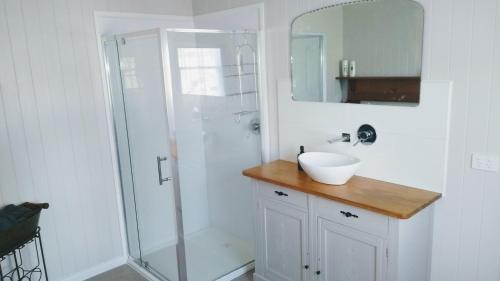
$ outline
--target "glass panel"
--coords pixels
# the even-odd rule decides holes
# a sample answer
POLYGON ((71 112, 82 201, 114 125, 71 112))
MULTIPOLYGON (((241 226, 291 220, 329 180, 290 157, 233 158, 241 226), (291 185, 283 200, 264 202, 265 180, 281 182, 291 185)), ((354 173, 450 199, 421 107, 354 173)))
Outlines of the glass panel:
POLYGON ((214 280, 231 272, 253 261, 254 254, 252 186, 250 181, 241 175, 242 169, 261 164, 260 114, 258 106, 257 39, 255 34, 176 32, 167 32, 174 109, 183 221, 188 281, 203 281, 214 280))
POLYGON ((121 179, 122 193, 122 198, 124 206, 125 221, 128 240, 129 255, 136 260, 140 259, 140 250, 137 219, 135 209, 135 199, 133 182, 131 168, 130 156, 128 150, 128 142, 126 121, 124 109, 118 52, 118 48, 116 40, 110 40, 104 42, 104 47, 106 62, 106 66, 109 89, 111 96, 114 124, 114 129, 116 138, 117 152, 119 156, 119 162, 121 179))
POLYGON ((123 189, 130 255, 151 272, 166 280, 178 280, 178 266, 176 249, 177 243, 177 234, 174 197, 172 181, 161 182, 161 179, 171 175, 171 170, 168 131, 161 56, 160 55, 160 41, 156 34, 133 37, 126 37, 125 41, 119 39, 118 50, 119 64, 121 79, 121 91, 112 91, 114 115, 123 189))

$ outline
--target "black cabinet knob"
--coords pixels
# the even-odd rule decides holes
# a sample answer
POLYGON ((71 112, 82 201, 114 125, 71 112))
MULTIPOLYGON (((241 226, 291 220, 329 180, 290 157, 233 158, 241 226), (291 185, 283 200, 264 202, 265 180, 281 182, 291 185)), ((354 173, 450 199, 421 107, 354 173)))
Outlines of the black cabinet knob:
POLYGON ((275 193, 279 196, 287 196, 289 195, 285 193, 280 191, 275 191, 275 193))
POLYGON ((348 218, 352 217, 354 218, 358 218, 358 215, 353 214, 349 212, 341 211, 340 212, 341 214, 348 218))
POLYGON ((315 272, 317 273, 315 274, 320 275, 321 272, 319 270, 315 272))
POLYGON ((305 265, 304 267, 305 269, 309 269, 309 265, 305 265))

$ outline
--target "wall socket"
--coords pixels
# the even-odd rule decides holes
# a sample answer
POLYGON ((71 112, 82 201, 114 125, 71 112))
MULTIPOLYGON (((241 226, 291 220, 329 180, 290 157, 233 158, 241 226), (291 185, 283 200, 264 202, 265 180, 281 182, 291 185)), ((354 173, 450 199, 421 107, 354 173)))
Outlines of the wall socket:
POLYGON ((497 156, 481 154, 477 153, 473 153, 472 156, 472 168, 474 169, 492 172, 497 172, 499 169, 499 159, 497 156))

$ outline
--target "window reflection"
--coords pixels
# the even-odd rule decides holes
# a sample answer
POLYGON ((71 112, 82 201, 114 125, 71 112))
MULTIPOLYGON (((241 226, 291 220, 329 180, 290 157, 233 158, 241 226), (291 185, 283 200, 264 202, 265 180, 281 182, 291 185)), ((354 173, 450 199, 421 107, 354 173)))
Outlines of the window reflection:
POLYGON ((124 58, 120 58, 120 65, 122 76, 123 83, 123 87, 126 89, 135 89, 139 88, 139 84, 137 79, 136 70, 136 65, 135 58, 133 57, 122 57, 124 58))
POLYGON ((184 94, 197 95, 220 96, 224 96, 225 94, 221 56, 221 48, 178 48, 178 60, 180 72, 182 93, 184 94))

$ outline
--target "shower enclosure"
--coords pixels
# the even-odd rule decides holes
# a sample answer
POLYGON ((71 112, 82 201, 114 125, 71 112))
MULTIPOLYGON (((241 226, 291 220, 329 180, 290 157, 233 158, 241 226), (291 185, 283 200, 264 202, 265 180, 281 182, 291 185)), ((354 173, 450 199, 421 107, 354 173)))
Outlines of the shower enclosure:
POLYGON ((254 260, 253 211, 251 182, 240 174, 243 168, 261 164, 261 151, 257 33, 247 32, 200 30, 161 30, 118 35, 103 40, 109 89, 112 105, 116 145, 118 153, 129 253, 132 260, 162 280, 179 280, 200 281, 217 280, 236 270, 249 267, 254 260))

